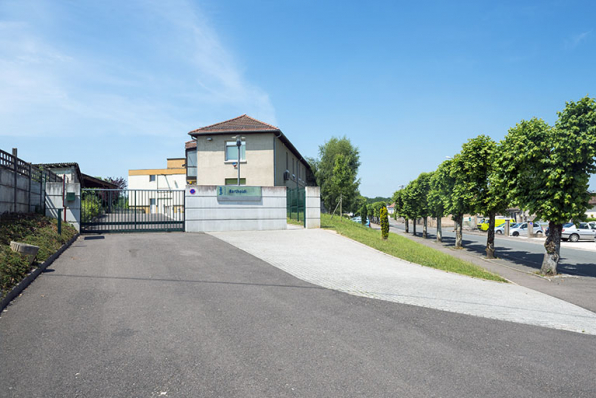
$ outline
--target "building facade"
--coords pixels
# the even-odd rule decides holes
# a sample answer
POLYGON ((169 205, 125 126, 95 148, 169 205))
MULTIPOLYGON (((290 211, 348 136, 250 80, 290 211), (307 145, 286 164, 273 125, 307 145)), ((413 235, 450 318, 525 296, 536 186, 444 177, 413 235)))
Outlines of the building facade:
POLYGON ((310 185, 315 185, 314 176, 308 163, 279 128, 254 119, 245 115, 233 119, 194 130, 189 133, 193 140, 186 142, 186 182, 190 184, 205 185, 238 185, 238 167, 240 167, 240 185, 257 186, 285 186, 289 188, 300 188, 310 185), (237 144, 240 139, 240 151, 237 144))
POLYGON ((129 194, 129 207, 146 214, 163 214, 171 217, 183 213, 184 209, 184 198, 183 194, 172 194, 171 191, 184 190, 186 185, 186 170, 184 158, 168 158, 166 169, 143 169, 129 170, 128 181, 128 189, 138 191, 129 194))

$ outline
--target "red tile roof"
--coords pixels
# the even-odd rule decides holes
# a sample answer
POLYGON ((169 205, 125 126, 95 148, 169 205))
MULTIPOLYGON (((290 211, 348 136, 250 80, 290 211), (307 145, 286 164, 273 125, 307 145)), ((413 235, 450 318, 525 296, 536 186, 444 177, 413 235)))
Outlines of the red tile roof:
POLYGON ((192 135, 231 133, 258 132, 276 132, 280 131, 279 128, 255 119, 244 114, 238 117, 225 121, 197 129, 188 133, 192 135))
POLYGON ((193 140, 185 142, 185 149, 189 149, 196 148, 197 145, 195 140, 193 140))
POLYGON ((589 205, 596 206, 596 195, 593 194, 591 197, 591 199, 589 201, 589 205))

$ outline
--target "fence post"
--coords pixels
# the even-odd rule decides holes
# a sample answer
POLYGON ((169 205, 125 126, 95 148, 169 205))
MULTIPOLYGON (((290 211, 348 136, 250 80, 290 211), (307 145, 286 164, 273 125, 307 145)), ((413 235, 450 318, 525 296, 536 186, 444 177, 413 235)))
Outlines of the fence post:
POLYGON ((13 148, 12 151, 13 160, 14 182, 14 213, 17 213, 17 202, 18 180, 18 167, 17 148, 13 148))
POLYGON ((30 163, 28 165, 29 176, 28 197, 28 201, 27 199, 28 205, 28 212, 31 212, 31 195, 32 177, 32 167, 30 163))

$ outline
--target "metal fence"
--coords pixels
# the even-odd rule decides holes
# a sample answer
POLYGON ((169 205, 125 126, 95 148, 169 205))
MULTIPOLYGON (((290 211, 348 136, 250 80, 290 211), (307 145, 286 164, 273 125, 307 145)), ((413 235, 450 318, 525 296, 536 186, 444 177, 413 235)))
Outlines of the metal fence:
POLYGON ((305 214, 306 194, 305 188, 297 188, 293 189, 287 189, 287 217, 303 223, 306 228, 305 214))
POLYGON ((36 212, 45 213, 45 184, 48 182, 62 182, 62 178, 50 171, 34 166, 11 154, 4 151, 0 150, 0 214, 6 212, 21 213, 36 212))
POLYGON ((151 190, 129 189, 83 189, 81 196, 81 232, 159 232, 184 231, 184 220, 185 190, 151 190))

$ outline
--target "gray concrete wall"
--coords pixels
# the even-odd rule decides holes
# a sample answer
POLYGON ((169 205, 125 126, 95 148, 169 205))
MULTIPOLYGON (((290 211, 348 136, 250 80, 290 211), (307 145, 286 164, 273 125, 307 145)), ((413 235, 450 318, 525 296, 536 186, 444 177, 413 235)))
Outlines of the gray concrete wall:
POLYGON ((306 227, 307 229, 314 228, 320 228, 321 201, 320 196, 320 187, 314 187, 309 186, 305 187, 306 191, 306 207, 305 211, 306 227))
POLYGON ((219 201, 217 195, 217 185, 187 185, 185 195, 185 212, 186 232, 205 232, 247 230, 281 230, 287 228, 286 203, 286 187, 262 187, 262 198, 258 201, 219 201), (195 190, 195 194, 190 193, 191 188, 195 190))
POLYGON ((75 192, 75 201, 66 201, 66 194, 63 199, 63 182, 48 182, 46 185, 46 216, 58 218, 58 209, 63 209, 62 216, 62 220, 71 223, 80 233, 81 209, 81 191, 80 184, 76 183, 66 183, 65 188, 66 192, 75 192))
POLYGON ((15 175, 14 171, 2 168, 0 170, 0 214, 6 212, 10 212, 25 213, 30 211, 29 178, 19 174, 17 174, 16 187, 16 208, 15 205, 15 175))

